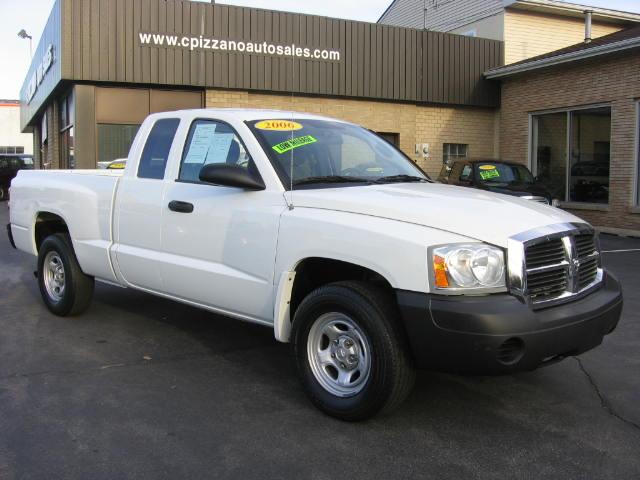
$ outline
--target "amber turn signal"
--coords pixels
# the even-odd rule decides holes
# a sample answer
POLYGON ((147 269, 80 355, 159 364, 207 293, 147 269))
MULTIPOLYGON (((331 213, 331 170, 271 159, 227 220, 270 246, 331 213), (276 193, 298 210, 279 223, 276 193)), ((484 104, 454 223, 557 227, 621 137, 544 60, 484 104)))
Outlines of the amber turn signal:
POLYGON ((444 258, 435 254, 433 257, 433 265, 434 269, 435 283, 436 287, 441 288, 448 288, 449 284, 447 272, 447 267, 444 258))

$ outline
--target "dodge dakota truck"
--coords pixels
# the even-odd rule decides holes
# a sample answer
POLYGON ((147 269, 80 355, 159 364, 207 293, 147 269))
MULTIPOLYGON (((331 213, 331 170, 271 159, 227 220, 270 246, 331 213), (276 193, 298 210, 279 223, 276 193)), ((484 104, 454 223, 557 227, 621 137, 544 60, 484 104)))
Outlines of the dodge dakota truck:
POLYGON ((303 387, 317 408, 342 420, 361 420, 397 407, 411 390, 416 368, 472 374, 499 374, 533 369, 596 347, 618 325, 623 299, 618 281, 602 267, 597 235, 588 223, 564 211, 516 197, 433 182, 412 160, 379 136, 357 125, 319 116, 282 111, 205 109, 153 114, 144 121, 132 145, 124 170, 21 171, 12 183, 8 232, 12 245, 37 257, 37 279, 45 307, 59 316, 79 314, 89 306, 96 281, 147 292, 274 329, 275 340, 291 343, 303 387))

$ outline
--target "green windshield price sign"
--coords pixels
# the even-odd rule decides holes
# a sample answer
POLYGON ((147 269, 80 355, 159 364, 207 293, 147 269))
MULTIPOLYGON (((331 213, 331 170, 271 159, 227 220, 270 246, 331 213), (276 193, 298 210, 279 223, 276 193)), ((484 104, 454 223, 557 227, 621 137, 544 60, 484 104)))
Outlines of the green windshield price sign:
POLYGON ((293 149, 306 145, 317 142, 317 139, 310 135, 305 136, 297 137, 275 145, 272 147, 277 153, 282 154, 293 149))
POLYGON ((492 170, 488 170, 482 171, 481 170, 480 175, 483 180, 487 180, 493 178, 500 177, 500 173, 495 169, 490 169, 492 170))

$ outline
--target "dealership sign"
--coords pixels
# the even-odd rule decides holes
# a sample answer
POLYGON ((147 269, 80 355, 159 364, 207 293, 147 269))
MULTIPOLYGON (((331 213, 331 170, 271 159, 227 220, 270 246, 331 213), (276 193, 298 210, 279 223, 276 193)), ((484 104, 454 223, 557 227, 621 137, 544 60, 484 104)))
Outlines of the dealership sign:
POLYGON ((32 100, 39 86, 42 82, 45 75, 50 68, 54 60, 53 50, 53 46, 51 43, 47 48, 47 49, 42 59, 38 64, 28 83, 26 99, 28 104, 32 100))
POLYGON ((149 33, 139 32, 140 44, 144 46, 185 48, 191 51, 196 50, 213 51, 231 53, 241 53, 289 57, 313 60, 334 61, 340 61, 340 51, 298 46, 294 44, 285 45, 268 42, 234 40, 210 38, 203 36, 176 35, 159 33, 149 33))

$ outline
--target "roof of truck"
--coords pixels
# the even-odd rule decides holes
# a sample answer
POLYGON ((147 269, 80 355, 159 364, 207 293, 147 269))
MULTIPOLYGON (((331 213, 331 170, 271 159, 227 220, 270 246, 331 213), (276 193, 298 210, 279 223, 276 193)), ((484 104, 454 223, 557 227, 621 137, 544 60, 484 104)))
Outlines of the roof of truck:
POLYGON ((174 116, 178 113, 183 113, 192 116, 209 116, 218 114, 225 115, 231 115, 242 121, 248 121, 264 119, 306 119, 327 120, 348 123, 338 119, 307 113, 290 110, 260 109, 238 108, 205 108, 203 109, 192 109, 169 112, 164 112, 153 115, 164 116, 174 116))

